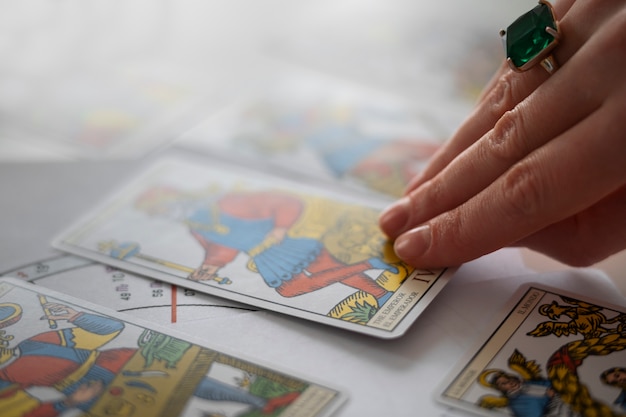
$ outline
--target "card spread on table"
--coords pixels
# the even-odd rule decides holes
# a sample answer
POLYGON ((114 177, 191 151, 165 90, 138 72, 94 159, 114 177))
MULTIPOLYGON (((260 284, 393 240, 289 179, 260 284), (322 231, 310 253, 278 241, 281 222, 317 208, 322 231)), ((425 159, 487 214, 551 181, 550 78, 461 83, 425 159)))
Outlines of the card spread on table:
POLYGON ((53 257, 40 260, 0 273, 0 276, 13 277, 63 293, 123 313, 132 314, 134 318, 144 319, 162 325, 167 325, 205 319, 222 319, 256 311, 253 307, 172 284, 141 276, 83 258, 67 254, 60 254, 53 257))
POLYGON ((530 283, 522 287, 510 302, 503 314, 480 341, 479 345, 448 378, 442 386, 438 399, 443 403, 483 415, 546 416, 609 416, 626 414, 626 308, 587 299, 581 296, 530 283))
POLYGON ((312 177, 327 179, 346 186, 375 191, 387 196, 400 197, 411 179, 420 173, 440 146, 443 128, 430 111, 434 106, 416 108, 416 102, 341 79, 306 71, 293 71, 283 75, 263 89, 220 110, 182 135, 178 141, 178 145, 209 154, 258 161, 312 177))
POLYGON ((164 159, 155 163, 116 195, 56 239, 56 248, 157 279, 258 307, 384 338, 397 337, 404 333, 447 282, 453 270, 422 270, 409 267, 395 256, 391 244, 378 228, 377 217, 383 205, 389 203, 372 197, 284 179, 261 172, 248 171, 210 160, 202 163, 178 159, 164 159))
POLYGON ((3 347, 0 368, 0 416, 56 415, 74 410, 92 416, 196 416, 219 415, 256 416, 327 416, 343 402, 345 396, 335 389, 309 381, 248 359, 215 350, 168 330, 139 322, 132 318, 16 279, 4 278, 0 280, 0 322, 3 347))

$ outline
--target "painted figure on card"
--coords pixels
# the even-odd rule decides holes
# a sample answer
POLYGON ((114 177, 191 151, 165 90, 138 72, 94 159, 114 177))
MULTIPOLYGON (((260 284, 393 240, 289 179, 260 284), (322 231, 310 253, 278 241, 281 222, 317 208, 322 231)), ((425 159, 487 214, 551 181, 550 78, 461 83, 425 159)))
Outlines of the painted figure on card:
POLYGON ((552 383, 548 378, 542 377, 539 365, 534 360, 528 360, 516 349, 508 359, 508 365, 514 373, 508 372, 498 369, 488 369, 482 372, 479 377, 479 382, 482 386, 496 390, 500 392, 501 396, 486 395, 480 398, 479 403, 481 407, 490 409, 497 408, 507 408, 517 417, 538 417, 567 416, 571 415, 571 410, 560 400, 559 396, 552 387, 552 383))
POLYGON ((626 368, 622 367, 615 367, 605 370, 600 376, 601 381, 606 384, 620 389, 619 394, 613 403, 622 409, 626 411, 626 368))
POLYGON ((542 337, 550 335, 557 336, 582 335, 585 339, 592 338, 597 338, 607 334, 620 334, 624 332, 624 323, 626 323, 626 315, 620 313, 611 318, 607 317, 603 308, 599 306, 574 299, 569 297, 561 296, 562 300, 567 304, 560 304, 555 301, 539 306, 538 312, 551 320, 539 323, 528 335, 536 337, 542 337))
POLYGON ((365 213, 362 209, 320 198, 300 196, 280 191, 234 191, 218 194, 211 192, 196 195, 165 187, 157 187, 145 192, 136 202, 137 208, 153 215, 164 215, 187 224, 193 236, 205 249, 205 256, 199 268, 189 275, 189 279, 196 281, 214 280, 221 269, 243 253, 248 256, 248 269, 258 274, 268 286, 284 297, 293 297, 315 291, 336 283, 340 283, 373 295, 381 306, 392 294, 365 273, 372 270, 385 270, 397 272, 397 268, 383 258, 384 237, 376 226, 375 211, 365 213))
POLYGON ((252 148, 258 152, 274 154, 290 152, 302 147, 312 150, 335 178, 352 178, 379 192, 400 197, 409 180, 420 172, 438 148, 436 144, 405 137, 406 127, 416 122, 415 116, 382 107, 358 106, 346 103, 319 103, 307 106, 299 106, 294 103, 261 102, 245 111, 246 128, 235 137, 235 143, 252 148))
MULTIPOLYGON (((3 329, 3 344, 0 357, 0 408, 2 416, 57 416, 66 410, 76 408, 85 411, 94 403, 105 387, 119 371, 137 349, 119 348, 108 350, 98 350, 116 337, 125 328, 122 322, 105 317, 77 311, 65 305, 54 303, 45 303, 43 307, 51 327, 55 328, 58 321, 69 321, 74 327, 40 333, 23 340, 13 347, 9 347, 12 336, 7 336, 3 329), (62 393, 65 398, 55 401, 41 402, 28 394, 25 390, 32 387, 50 387, 62 393)), ((2 328, 15 323, 21 318, 21 306, 4 302, 0 307, 3 320, 2 328)))
MULTIPOLYGON (((86 412, 92 407, 117 375, 124 372, 124 367, 140 349, 136 347, 103 348, 124 330, 123 322, 109 317, 78 311, 64 304, 43 302, 44 317, 48 322, 51 330, 34 335, 10 347, 13 336, 7 334, 5 330, 0 331, 1 344, 0 355, 0 414, 4 417, 55 417, 73 408, 86 412), (52 389, 62 394, 62 398, 50 401, 43 401, 31 395, 28 390, 34 387, 52 389), (61 320, 71 323, 73 327, 59 328, 61 320)), ((269 413, 279 407, 287 405, 297 397, 299 393, 289 393, 281 397, 268 400, 251 394, 244 390, 205 376, 195 390, 194 395, 209 400, 238 402, 269 413)), ((1 303, 0 308, 0 329, 18 323, 22 315, 22 306, 11 303, 1 303)), ((146 354, 150 349, 149 342, 145 342, 141 354, 147 363, 152 360, 167 358, 153 350, 151 354, 146 354)), ((144 339, 148 340, 150 331, 146 329, 144 339)), ((146 382, 134 381, 147 386, 146 382)), ((171 358, 173 367, 176 360, 171 358)))

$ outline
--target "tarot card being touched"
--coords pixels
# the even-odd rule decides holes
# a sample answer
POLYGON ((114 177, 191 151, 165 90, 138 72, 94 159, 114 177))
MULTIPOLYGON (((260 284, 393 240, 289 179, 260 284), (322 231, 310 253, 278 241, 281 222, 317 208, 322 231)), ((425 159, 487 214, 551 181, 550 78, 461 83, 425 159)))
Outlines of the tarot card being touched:
POLYGON ((0 338, 2 345, 0 360, 0 416, 17 417, 36 415, 68 415, 152 417, 227 415, 232 416, 328 416, 343 402, 343 394, 336 390, 245 359, 217 351, 165 330, 139 323, 121 315, 15 279, 0 279, 0 338))
POLYGON ((184 160, 167 159, 157 163, 110 201, 55 241, 57 248, 161 280, 259 307, 385 338, 397 337, 402 334, 448 281, 451 270, 416 270, 402 263, 394 256, 391 246, 377 226, 377 218, 381 202, 344 192, 340 193, 253 172, 226 166, 210 160, 198 165, 184 160))
POLYGON ((522 417, 547 416, 611 416, 626 415, 626 307, 609 305, 557 290, 532 284, 521 288, 509 305, 505 313, 481 343, 443 385, 438 399, 443 403, 485 415, 510 415, 522 417))

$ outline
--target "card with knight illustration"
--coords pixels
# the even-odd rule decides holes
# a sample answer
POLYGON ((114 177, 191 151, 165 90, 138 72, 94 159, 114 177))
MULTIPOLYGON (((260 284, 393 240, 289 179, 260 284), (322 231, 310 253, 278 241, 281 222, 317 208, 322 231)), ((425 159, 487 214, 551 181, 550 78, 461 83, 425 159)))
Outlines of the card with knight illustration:
POLYGON ((383 338, 394 338, 403 334, 449 280, 454 269, 423 270, 410 267, 395 257, 392 246, 377 226, 378 213, 389 202, 370 195, 305 181, 297 181, 262 171, 206 158, 178 158, 162 158, 153 163, 119 191, 55 240, 54 245, 61 250, 159 280, 257 307, 383 338))

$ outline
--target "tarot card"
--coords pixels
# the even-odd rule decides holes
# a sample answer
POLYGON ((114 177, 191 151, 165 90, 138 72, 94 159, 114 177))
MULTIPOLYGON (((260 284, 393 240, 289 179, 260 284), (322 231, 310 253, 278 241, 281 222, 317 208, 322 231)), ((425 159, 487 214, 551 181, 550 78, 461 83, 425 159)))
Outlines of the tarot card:
POLYGON ((336 191, 222 164, 215 160, 163 159, 147 169, 141 176, 100 208, 55 240, 54 245, 63 250, 160 280, 258 307, 385 338, 397 337, 405 331, 448 281, 451 270, 418 270, 403 263, 394 255, 391 245, 376 225, 380 206, 387 203, 342 190, 336 191))
POLYGON ((61 254, 55 257, 40 260, 0 274, 0 276, 14 277, 120 312, 132 314, 136 318, 144 319, 162 325, 206 319, 219 319, 253 311, 249 306, 149 278, 144 277, 87 259, 67 254, 61 254))
POLYGON ((3 345, 0 367, 0 415, 8 417, 39 415, 64 415, 73 411, 91 416, 205 416, 209 415, 250 416, 329 416, 343 401, 345 396, 338 390, 251 360, 212 349, 171 331, 145 324, 115 312, 12 278, 2 278, 0 282, 0 335, 3 345))
POLYGON ((184 134, 179 141, 179 145, 213 153, 220 151, 227 156, 246 157, 253 161, 257 161, 354 187, 396 197, 401 196, 409 180, 421 171, 441 144, 443 135, 435 122, 424 114, 425 110, 415 108, 409 102, 393 95, 325 75, 303 71, 289 71, 265 91, 227 107, 184 134))
POLYGON ((501 317, 462 364, 443 384, 438 399, 443 403, 484 415, 545 416, 609 416, 626 414, 626 308, 588 299, 585 297, 534 284, 529 284, 520 288, 509 304, 501 317))

